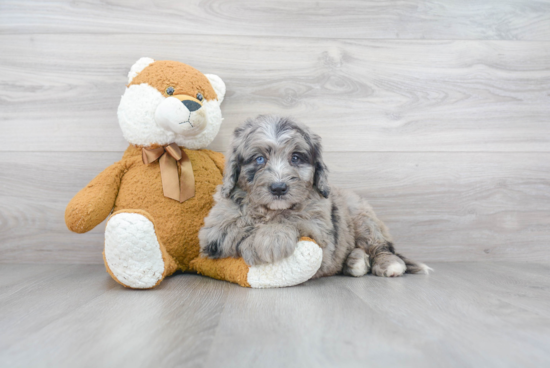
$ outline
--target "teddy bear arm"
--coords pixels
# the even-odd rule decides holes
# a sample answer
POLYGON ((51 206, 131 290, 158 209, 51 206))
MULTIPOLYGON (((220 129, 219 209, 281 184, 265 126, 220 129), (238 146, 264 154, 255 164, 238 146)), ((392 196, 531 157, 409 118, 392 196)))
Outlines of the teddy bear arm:
POLYGON ((191 262, 190 266, 192 271, 194 271, 198 273, 215 279, 228 281, 239 285, 243 287, 251 287, 247 279, 249 271, 249 267, 242 258, 235 258, 213 259, 203 257, 199 257, 191 262))
POLYGON ((113 209, 122 178, 126 170, 122 162, 117 162, 106 169, 98 175, 84 188, 78 192, 68 204, 65 213, 65 219, 67 227, 72 231, 78 233, 84 233, 89 231, 106 219, 113 209))
POLYGON ((205 257, 200 257, 192 261, 190 265, 192 270, 200 274, 216 279, 235 283, 243 287, 260 288, 270 288, 292 286, 305 282, 315 275, 319 269, 321 265, 323 254, 322 250, 312 238, 302 237, 299 240, 294 254, 282 260, 269 264, 265 264, 254 266, 250 266, 241 258, 233 258, 213 259, 205 257))
POLYGON ((209 150, 205 150, 205 152, 212 160, 216 166, 220 171, 221 174, 223 175, 225 163, 225 157, 222 153, 209 150))

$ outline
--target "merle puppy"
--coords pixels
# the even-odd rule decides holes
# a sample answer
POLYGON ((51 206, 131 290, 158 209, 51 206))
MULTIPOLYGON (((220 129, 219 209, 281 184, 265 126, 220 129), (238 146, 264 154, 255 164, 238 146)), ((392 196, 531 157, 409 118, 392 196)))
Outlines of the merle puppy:
POLYGON ((387 227, 378 219, 370 205, 355 193, 329 186, 326 167, 322 157, 321 138, 303 125, 286 118, 274 116, 259 116, 236 129, 227 159, 223 183, 215 195, 216 204, 211 210, 199 235, 202 255, 213 258, 241 257, 250 265, 275 262, 292 254, 299 238, 305 236, 314 239, 323 250, 323 262, 314 278, 342 273, 352 276, 362 276, 371 271, 374 275, 390 277, 399 276, 405 273, 427 273, 430 268, 423 264, 410 260, 395 252, 387 227))

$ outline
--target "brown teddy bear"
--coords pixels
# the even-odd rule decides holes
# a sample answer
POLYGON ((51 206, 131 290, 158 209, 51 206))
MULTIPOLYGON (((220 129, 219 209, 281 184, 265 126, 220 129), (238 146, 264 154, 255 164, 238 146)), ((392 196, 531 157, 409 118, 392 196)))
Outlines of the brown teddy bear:
POLYGON ((142 289, 155 287, 166 277, 178 270, 198 273, 250 287, 276 287, 296 285, 309 279, 320 267, 322 251, 311 239, 301 239, 294 254, 288 258, 273 264, 250 267, 241 259, 214 260, 200 257, 198 232, 213 204, 213 194, 222 181, 224 158, 222 154, 205 149, 217 135, 222 121, 220 105, 225 95, 225 83, 217 76, 202 73, 188 65, 174 61, 158 61, 148 58, 140 58, 131 68, 127 87, 118 108, 118 118, 124 137, 130 144, 120 161, 110 166, 95 178, 70 201, 65 212, 65 221, 71 232, 84 233, 94 228, 112 213, 106 225, 104 259, 107 270, 114 280, 126 287, 142 289))

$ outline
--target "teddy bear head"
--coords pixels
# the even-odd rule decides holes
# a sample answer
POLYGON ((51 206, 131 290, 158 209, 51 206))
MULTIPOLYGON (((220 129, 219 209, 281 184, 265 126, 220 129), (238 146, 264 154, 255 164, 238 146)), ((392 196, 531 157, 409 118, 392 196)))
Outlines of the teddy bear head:
POLYGON ((132 66, 128 76, 128 84, 119 104, 118 113, 119 123, 125 138, 129 143, 140 146, 147 147, 174 143, 192 149, 204 148, 209 145, 218 133, 222 120, 220 105, 225 95, 225 84, 218 76, 210 74, 203 74, 192 67, 183 63, 174 61, 156 61, 150 58, 141 58, 132 66))

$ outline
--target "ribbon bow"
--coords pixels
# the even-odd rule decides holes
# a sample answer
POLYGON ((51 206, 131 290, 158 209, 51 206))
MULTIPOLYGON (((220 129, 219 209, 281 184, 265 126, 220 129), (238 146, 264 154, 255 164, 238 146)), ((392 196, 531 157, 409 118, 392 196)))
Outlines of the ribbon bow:
POLYGON ((195 183, 192 165, 186 153, 178 147, 176 143, 151 149, 147 148, 142 148, 142 159, 144 164, 149 164, 159 159, 160 170, 164 196, 178 201, 181 203, 195 196, 195 183), (181 169, 181 175, 178 174, 178 161, 181 169))

